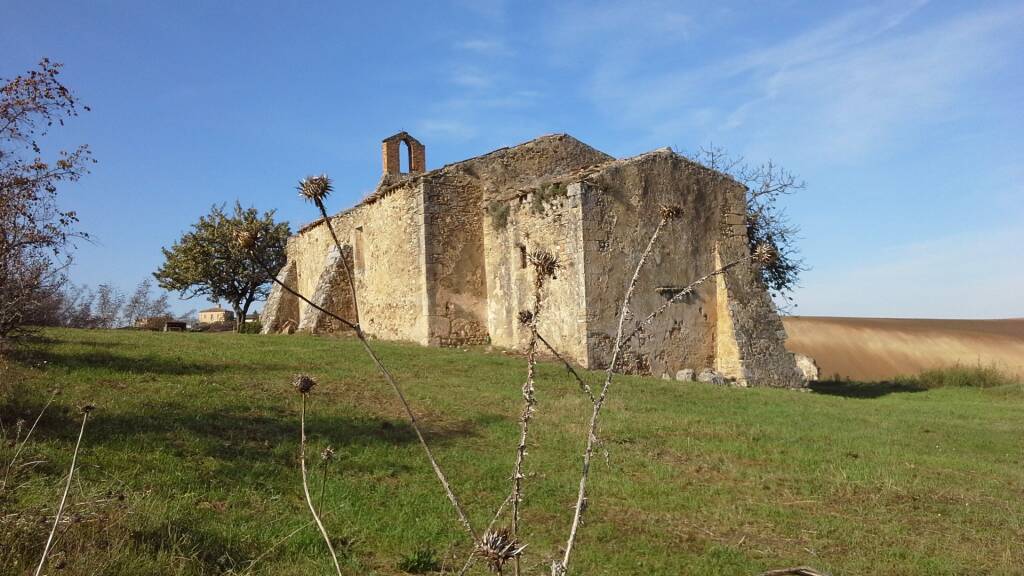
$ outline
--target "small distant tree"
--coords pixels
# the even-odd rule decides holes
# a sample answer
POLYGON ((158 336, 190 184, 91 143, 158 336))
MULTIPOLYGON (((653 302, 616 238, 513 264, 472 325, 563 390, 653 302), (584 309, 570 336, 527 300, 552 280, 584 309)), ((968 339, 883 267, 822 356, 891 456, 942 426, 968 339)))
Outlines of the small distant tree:
POLYGON ((122 308, 126 299, 124 294, 116 287, 108 283, 104 283, 99 285, 96 291, 95 311, 96 319, 96 326, 100 328, 112 329, 118 327, 120 322, 122 308))
POLYGON ((36 69, 8 80, 0 79, 0 340, 15 332, 27 321, 44 316, 38 308, 51 304, 64 281, 63 271, 69 261, 74 239, 87 236, 77 229, 78 218, 75 212, 58 209, 57 195, 59 186, 77 180, 87 172, 88 165, 94 162, 86 145, 71 151, 61 151, 49 158, 43 156, 40 140, 54 124, 62 125, 66 119, 77 116, 80 106, 74 94, 58 80, 62 65, 43 58, 36 69))
POLYGON ((203 216, 170 248, 162 249, 166 261, 154 275, 162 288, 181 293, 186 299, 201 295, 212 301, 224 301, 229 303, 235 314, 235 327, 238 331, 253 301, 266 298, 273 278, 264 270, 277 270, 284 266, 286 259, 285 247, 291 230, 286 222, 274 222, 274 210, 261 214, 254 208, 243 209, 237 200, 231 213, 225 212, 225 207, 214 205, 208 215, 203 216), (235 235, 240 229, 250 232, 254 242, 251 249, 240 246, 235 235))
POLYGON ((154 297, 152 294, 153 282, 146 277, 136 288, 125 304, 122 312, 124 325, 135 326, 139 320, 146 318, 170 317, 171 314, 168 295, 164 292, 154 297))

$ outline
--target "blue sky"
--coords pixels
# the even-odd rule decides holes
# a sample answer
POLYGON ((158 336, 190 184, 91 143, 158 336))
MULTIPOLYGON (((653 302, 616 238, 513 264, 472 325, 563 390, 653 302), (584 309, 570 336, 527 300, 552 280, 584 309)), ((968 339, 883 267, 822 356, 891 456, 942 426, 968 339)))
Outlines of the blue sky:
MULTIPOLYGON (((1024 4, 1017 2, 717 2, 505 2, 500 1, 351 3, 305 2, 60 2, 5 0, 0 31, 0 78, 23 72, 44 56, 65 63, 64 81, 93 109, 48 139, 50 147, 90 143, 99 162, 90 176, 62 192, 97 243, 80 247, 72 277, 81 284, 111 281, 129 289, 161 264, 160 246, 168 245, 214 203, 235 201, 271 210, 297 227, 315 216, 294 193, 296 180, 326 170, 335 180, 334 209, 350 206, 373 188, 380 175, 380 138, 406 129, 426 144, 429 168, 550 133, 565 132, 620 158, 667 145, 686 152, 713 143, 756 163, 772 159, 805 179, 809 188, 786 200, 791 217, 802 228, 804 257, 811 267, 796 294, 797 314, 922 317, 1023 317, 1024 301, 1024 4)), ((195 301, 176 304, 179 311, 207 304, 195 301)))

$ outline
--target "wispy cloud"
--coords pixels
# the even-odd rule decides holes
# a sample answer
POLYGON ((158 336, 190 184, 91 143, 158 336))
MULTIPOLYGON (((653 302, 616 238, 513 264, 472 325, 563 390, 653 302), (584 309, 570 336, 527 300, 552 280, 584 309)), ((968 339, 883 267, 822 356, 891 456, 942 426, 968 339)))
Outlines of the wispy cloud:
POLYGON ((519 134, 521 128, 534 123, 521 121, 520 115, 539 101, 542 93, 531 87, 532 81, 515 74, 510 64, 516 53, 499 32, 487 37, 473 37, 455 42, 448 60, 439 64, 440 77, 446 78, 451 86, 447 97, 433 102, 425 111, 425 116, 420 125, 420 131, 434 139, 455 142, 464 142, 492 132, 484 127, 503 123, 516 127, 501 130, 519 134))
POLYGON ((547 40, 554 48, 551 54, 555 60, 575 63, 582 57, 597 63, 616 61, 639 55, 645 51, 677 43, 690 37, 697 25, 697 19, 677 3, 666 0, 636 0, 629 2, 617 2, 613 1, 593 2, 567 1, 558 3, 553 11, 552 25, 547 30, 547 40))
POLYGON ((459 87, 465 88, 484 89, 491 87, 494 83, 494 79, 493 75, 484 72, 478 68, 470 66, 457 66, 452 72, 450 76, 452 83, 459 87))
POLYGON ((589 79, 589 94, 603 112, 633 126, 646 126, 651 135, 670 140, 681 134, 698 134, 708 140, 739 129, 753 148, 760 142, 801 143, 802 151, 831 160, 863 154, 890 138, 899 137, 920 123, 944 121, 971 93, 976 80, 1011 61, 1023 38, 1014 31, 1024 28, 1024 6, 1010 5, 932 21, 924 25, 910 24, 926 4, 917 1, 901 5, 859 9, 826 21, 786 39, 737 55, 719 58, 698 67, 684 65, 644 66, 648 53, 638 53, 624 59, 620 50, 605 58, 598 45, 594 60, 599 62, 589 79))
POLYGON ((509 56, 514 55, 514 51, 509 48, 503 40, 492 38, 487 39, 479 38, 474 38, 460 41, 455 43, 455 47, 459 50, 474 54, 485 56, 509 56))
POLYGON ((449 119, 427 119, 418 123, 417 132, 428 138, 433 138, 451 140, 467 140, 477 136, 477 129, 471 124, 457 120, 449 119))

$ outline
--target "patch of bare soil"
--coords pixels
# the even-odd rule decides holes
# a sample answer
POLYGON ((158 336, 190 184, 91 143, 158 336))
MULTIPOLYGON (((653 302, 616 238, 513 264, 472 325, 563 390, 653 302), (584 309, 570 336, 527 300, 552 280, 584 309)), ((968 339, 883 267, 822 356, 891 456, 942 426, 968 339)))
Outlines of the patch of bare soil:
POLYGON ((1024 379, 1024 319, 986 320, 899 319, 879 318, 809 317, 792 316, 783 319, 788 335, 786 346, 790 351, 805 354, 816 360, 823 378, 831 378, 836 375, 854 380, 883 380, 899 375, 912 375, 927 369, 949 366, 953 364, 994 366, 1024 379))

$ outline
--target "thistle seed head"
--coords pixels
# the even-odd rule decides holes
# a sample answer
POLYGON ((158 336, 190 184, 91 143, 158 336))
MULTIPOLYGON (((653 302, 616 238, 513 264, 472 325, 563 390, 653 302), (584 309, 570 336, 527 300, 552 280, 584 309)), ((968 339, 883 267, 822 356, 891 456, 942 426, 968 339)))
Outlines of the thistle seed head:
POLYGON ((297 188, 301 197, 308 201, 317 202, 321 202, 334 190, 330 179, 325 173, 320 175, 309 176, 299 182, 297 188))
POLYGON ((681 207, 672 205, 673 206, 661 205, 660 208, 660 214, 662 219, 666 220, 672 220, 678 218, 682 215, 683 211, 681 207))
POLYGON ((528 310, 521 310, 518 314, 518 321, 523 325, 529 325, 532 321, 534 317, 533 313, 528 310))
POLYGON ((335 450, 331 447, 326 447, 321 453, 321 460, 326 463, 332 461, 335 456, 335 450))
POLYGON ((778 252, 774 247, 766 243, 762 243, 756 247, 753 253, 754 260, 761 265, 768 266, 776 262, 778 258, 778 252))
POLYGON ((258 232, 255 230, 247 228, 241 228, 236 230, 234 235, 236 243, 242 248, 246 250, 250 250, 254 248, 258 239, 258 232))
POLYGON ((85 403, 79 407, 82 414, 87 414, 95 410, 96 406, 92 403, 85 403))
POLYGON ((292 384, 299 393, 304 395, 309 393, 317 384, 313 378, 304 374, 299 374, 294 377, 292 384))
POLYGON ((519 556, 526 546, 520 546, 507 527, 496 530, 488 530, 476 545, 475 553, 486 561, 490 570, 495 573, 501 573, 504 566, 507 562, 519 556))
POLYGON ((548 252, 541 250, 536 250, 530 256, 530 261, 534 266, 539 277, 547 278, 553 277, 556 271, 560 268, 560 264, 556 256, 548 252))

